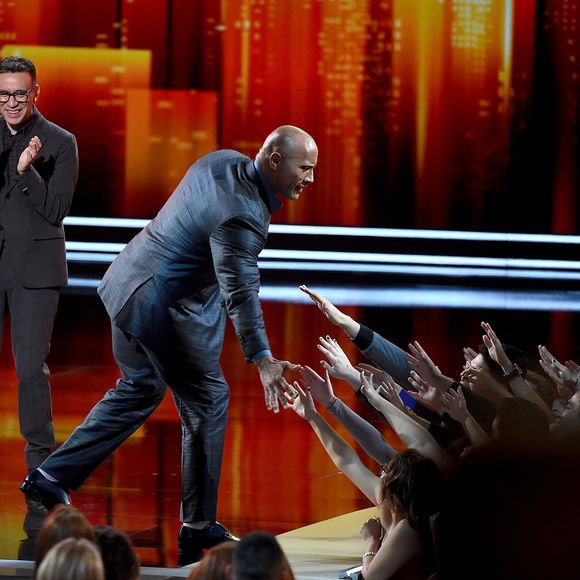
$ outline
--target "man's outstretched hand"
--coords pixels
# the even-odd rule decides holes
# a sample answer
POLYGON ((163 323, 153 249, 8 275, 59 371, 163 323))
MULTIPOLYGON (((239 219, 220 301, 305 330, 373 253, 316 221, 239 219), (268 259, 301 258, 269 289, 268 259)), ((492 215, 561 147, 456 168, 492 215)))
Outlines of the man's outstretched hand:
POLYGON ((284 376, 286 372, 300 369, 300 365, 276 359, 271 356, 266 356, 254 361, 257 367, 264 390, 265 402, 267 409, 271 410, 275 413, 279 413, 279 403, 281 403, 283 408, 288 408, 289 405, 284 393, 287 392, 292 396, 296 394, 293 386, 287 382, 284 376))

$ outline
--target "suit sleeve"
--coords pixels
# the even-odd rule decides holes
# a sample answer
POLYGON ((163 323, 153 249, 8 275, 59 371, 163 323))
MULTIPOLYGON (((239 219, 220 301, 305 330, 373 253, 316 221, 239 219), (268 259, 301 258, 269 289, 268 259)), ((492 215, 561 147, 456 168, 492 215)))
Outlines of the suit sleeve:
POLYGON ((225 221, 214 230, 210 237, 210 243, 215 271, 221 291, 225 298, 226 307, 233 324, 245 357, 249 362, 255 353, 270 348, 265 329, 262 311, 259 299, 260 276, 257 262, 259 254, 265 245, 266 235, 262 228, 251 219, 238 216, 225 221))
POLYGON ((36 212, 49 223, 55 226, 59 226, 64 218, 69 212, 78 175, 78 154, 76 140, 73 135, 68 134, 56 155, 54 170, 51 176, 45 181, 34 167, 22 174, 17 181, 17 186, 36 212))

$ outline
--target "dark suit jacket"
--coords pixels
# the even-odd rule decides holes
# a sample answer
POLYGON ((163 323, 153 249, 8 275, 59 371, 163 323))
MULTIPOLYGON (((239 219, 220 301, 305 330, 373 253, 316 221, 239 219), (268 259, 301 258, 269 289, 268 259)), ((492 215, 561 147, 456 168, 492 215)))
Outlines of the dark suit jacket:
POLYGON ((189 331, 197 334, 197 340, 210 339, 217 330, 210 321, 216 319, 216 310, 222 308, 224 301, 246 358, 269 347, 258 296, 260 282, 257 259, 266 241, 271 212, 266 195, 251 159, 231 150, 223 150, 204 156, 191 166, 174 192, 154 220, 132 240, 110 266, 99 287, 98 291, 110 316, 119 327, 148 344, 163 340, 164 327, 176 323, 171 313, 179 307, 181 316, 186 316, 189 331))
POLYGON ((9 187, 3 187, 5 210, 5 237, 7 250, 12 258, 19 281, 24 286, 32 288, 63 286, 67 284, 67 273, 64 231, 62 221, 69 211, 78 174, 78 154, 75 136, 47 120, 39 112, 30 136, 38 136, 42 145, 40 152, 31 169, 15 179, 9 187))

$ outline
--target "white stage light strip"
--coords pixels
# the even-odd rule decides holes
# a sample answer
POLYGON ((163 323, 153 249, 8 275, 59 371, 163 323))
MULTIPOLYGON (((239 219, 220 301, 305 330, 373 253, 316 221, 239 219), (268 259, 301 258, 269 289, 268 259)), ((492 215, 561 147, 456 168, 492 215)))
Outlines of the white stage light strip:
POLYGON ((446 266, 474 266, 514 268, 580 269, 580 261, 560 260, 550 260, 507 258, 497 258, 462 256, 421 255, 407 254, 390 254, 368 253, 323 251, 264 249, 260 255, 262 259, 288 260, 299 259, 304 260, 335 261, 370 262, 379 263, 418 264, 446 266))
MULTIPOLYGON (((446 240, 485 241, 576 244, 580 244, 580 236, 576 235, 546 234, 517 233, 485 232, 476 232, 445 230, 349 227, 337 226, 292 225, 281 224, 271 224, 270 233, 300 235, 367 237, 446 240)), ((150 219, 110 218, 69 216, 64 221, 64 225, 94 227, 117 228, 143 228, 149 223, 150 219)))
POLYGON ((87 252, 116 252, 117 254, 123 250, 126 244, 122 243, 104 242, 88 242, 66 241, 66 251, 87 252))
MULTIPOLYGON (((415 307, 468 308, 551 311, 555 310, 566 311, 580 311, 580 292, 507 291, 427 287, 411 288, 361 288, 325 287, 320 291, 337 306, 415 307)), ((263 286, 260 290, 260 298, 267 301, 309 303, 313 305, 312 301, 294 286, 263 286)))
MULTIPOLYGON (((321 292, 335 304, 341 306, 420 307, 503 309, 514 310, 557 311, 580 311, 580 292, 503 291, 448 288, 402 288, 364 288, 324 287, 321 292)), ((281 286, 263 285, 260 289, 260 298, 265 301, 314 304, 314 303, 294 286, 281 286)), ((96 288, 100 280, 77 278, 69 278, 69 286, 80 288, 96 288)))
POLYGON ((80 262, 101 263, 110 264, 118 255, 118 253, 99 253, 77 252, 68 252, 67 250, 66 257, 68 262, 80 262))
POLYGON ((401 274, 449 277, 498 277, 519 279, 580 280, 580 271, 534 270, 517 269, 477 268, 440 267, 434 266, 412 266, 402 265, 398 266, 378 265, 365 265, 350 263, 296 262, 259 262, 260 270, 311 271, 316 271, 389 274, 401 274))
POLYGON ((104 228, 137 228, 142 229, 152 220, 148 219, 118 218, 85 217, 69 216, 64 219, 64 225, 104 228))
MULTIPOLYGON (((305 260, 320 264, 325 262, 342 263, 351 262, 358 267, 358 271, 378 272, 382 271, 386 272, 393 271, 388 269, 377 269, 376 266, 360 267, 360 264, 386 264, 417 265, 447 267, 464 267, 501 268, 505 270, 514 269, 561 270, 580 270, 580 261, 568 260, 551 260, 508 258, 497 258, 462 256, 417 255, 411 254, 388 254, 349 252, 338 252, 295 250, 273 250, 265 249, 260 255, 261 263, 264 268, 270 267, 270 263, 263 260, 277 260, 273 264, 283 261, 285 268, 302 268, 305 260)), ((66 242, 67 256, 71 261, 105 262, 110 261, 126 246, 122 243, 96 242, 72 242, 66 242)), ((325 269, 338 269, 338 264, 325 269)))

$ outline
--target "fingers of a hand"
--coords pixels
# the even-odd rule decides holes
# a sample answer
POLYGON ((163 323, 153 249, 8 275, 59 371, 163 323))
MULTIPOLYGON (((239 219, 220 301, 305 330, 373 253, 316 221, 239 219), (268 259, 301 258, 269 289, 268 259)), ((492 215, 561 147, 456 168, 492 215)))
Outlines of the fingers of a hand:
POLYGON ((429 359, 429 358, 426 352, 419 342, 415 340, 413 343, 415 347, 416 350, 421 358, 429 359))
POLYGON ((301 368, 299 372, 300 376, 304 378, 306 377, 310 377, 316 379, 321 379, 320 375, 313 369, 307 365, 302 367, 301 368))
POLYGON ((290 361, 283 361, 285 364, 285 370, 289 370, 292 371, 300 369, 302 365, 289 362, 290 361))
POLYGON ((321 344, 318 344, 317 347, 322 353, 322 354, 328 358, 329 358, 333 355, 332 354, 328 348, 321 344))
POLYGON ((416 347, 413 343, 409 343, 408 346, 408 353, 406 354, 409 354, 414 357, 417 358, 420 356, 420 352, 418 351, 416 347))
POLYGON ((322 297, 315 291, 311 289, 304 285, 303 285, 299 287, 301 291, 302 291, 308 295, 311 299, 317 303, 319 303, 322 301, 322 297))
POLYGON ((422 379, 420 375, 416 372, 413 370, 411 370, 410 373, 411 376, 420 389, 428 389, 429 387, 428 383, 422 379))
POLYGON ((278 413, 279 409, 278 400, 275 393, 271 388, 267 388, 265 391, 266 406, 268 410, 272 410, 274 413, 278 413))
POLYGON ((325 360, 321 360, 320 363, 321 365, 324 369, 332 374, 333 374, 334 368, 333 370, 333 366, 326 361, 325 360))

